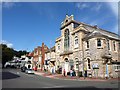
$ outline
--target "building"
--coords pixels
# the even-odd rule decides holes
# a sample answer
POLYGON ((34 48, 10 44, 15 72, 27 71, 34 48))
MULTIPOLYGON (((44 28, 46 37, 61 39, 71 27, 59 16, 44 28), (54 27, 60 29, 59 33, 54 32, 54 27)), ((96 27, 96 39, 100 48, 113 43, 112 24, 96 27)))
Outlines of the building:
POLYGON ((120 36, 119 36, 116 34, 102 29, 97 26, 93 26, 80 22, 75 21, 73 15, 69 16, 67 14, 64 20, 61 24, 61 29, 60 27, 61 32, 61 36, 55 40, 55 50, 56 56, 55 54, 56 62, 56 68, 58 67, 62 67, 62 73, 64 69, 66 70, 66 74, 72 69, 74 69, 77 75, 78 71, 82 72, 82 74, 83 76, 85 71, 87 72, 87 76, 98 77, 103 77, 101 78, 108 77, 118 77, 118 73, 120 72, 120 36))
POLYGON ((37 67, 37 69, 43 70, 45 57, 45 53, 48 49, 49 48, 45 45, 44 44, 43 42, 42 45, 43 46, 39 46, 33 50, 33 61, 32 59, 33 63, 33 67, 37 67))
POLYGON ((54 45, 52 48, 48 49, 45 53, 45 64, 44 65, 46 70, 50 72, 51 73, 55 73, 56 69, 56 61, 55 54, 56 56, 55 47, 54 45))

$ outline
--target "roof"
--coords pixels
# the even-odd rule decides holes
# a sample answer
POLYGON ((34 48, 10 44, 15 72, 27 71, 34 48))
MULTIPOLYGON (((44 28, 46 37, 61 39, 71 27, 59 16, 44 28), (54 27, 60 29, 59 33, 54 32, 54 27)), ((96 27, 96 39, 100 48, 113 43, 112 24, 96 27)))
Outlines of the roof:
POLYGON ((53 46, 53 47, 45 51, 45 53, 47 53, 51 51, 55 52, 55 46, 53 46))
POLYGON ((101 37, 101 36, 107 38, 118 40, 120 40, 120 38, 118 37, 114 37, 110 35, 108 35, 104 33, 98 31, 94 31, 86 35, 83 39, 84 40, 86 40, 92 38, 96 36, 101 37))
MULTIPOLYGON (((59 29, 63 29, 64 28, 72 23, 75 23, 80 25, 76 27, 76 28, 80 26, 81 24, 85 26, 90 27, 95 30, 98 30, 99 29, 99 31, 103 31, 108 33, 116 35, 120 38, 120 36, 117 34, 113 32, 111 32, 107 30, 102 29, 97 26, 98 25, 93 26, 82 22, 79 22, 75 20, 70 20, 70 21, 61 26, 62 27, 59 29)), ((74 30, 75 30, 75 29, 74 28, 74 30)))

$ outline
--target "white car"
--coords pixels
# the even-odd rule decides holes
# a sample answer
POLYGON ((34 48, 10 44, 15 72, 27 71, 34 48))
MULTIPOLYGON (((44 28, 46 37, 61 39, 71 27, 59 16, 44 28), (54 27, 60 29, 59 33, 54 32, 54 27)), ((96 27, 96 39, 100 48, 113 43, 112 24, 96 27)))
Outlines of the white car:
POLYGON ((11 66, 10 62, 6 62, 4 66, 6 68, 11 66))
POLYGON ((31 69, 27 69, 26 68, 25 73, 30 74, 34 74, 34 71, 31 69))

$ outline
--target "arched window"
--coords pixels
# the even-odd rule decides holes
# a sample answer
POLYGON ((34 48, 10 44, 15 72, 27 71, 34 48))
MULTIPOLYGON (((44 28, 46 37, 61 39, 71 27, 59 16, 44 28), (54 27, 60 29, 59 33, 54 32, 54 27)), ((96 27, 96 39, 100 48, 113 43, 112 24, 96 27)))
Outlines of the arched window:
POLYGON ((78 36, 75 36, 74 43, 75 48, 79 47, 78 46, 78 36))
POLYGON ((116 50, 116 48, 115 41, 113 41, 113 48, 115 52, 116 50))
POLYGON ((60 50, 60 44, 58 44, 58 50, 60 50))
POLYGON ((68 62, 68 58, 65 58, 65 62, 68 62))
POLYGON ((89 48, 89 41, 86 41, 87 45, 87 48, 89 48))
POLYGON ((100 47, 101 47, 101 39, 97 39, 97 46, 100 47))
POLYGON ((88 69, 91 69, 90 64, 90 59, 88 57, 87 61, 88 59, 88 69))
POLYGON ((69 30, 67 28, 64 33, 64 48, 66 52, 69 48, 69 30))
POLYGON ((120 40, 118 43, 119 51, 120 49, 120 40))
POLYGON ((79 62, 78 58, 75 58, 75 63, 76 61, 75 67, 76 65, 76 70, 79 70, 79 62))
POLYGON ((110 50, 110 46, 109 41, 108 39, 107 42, 108 50, 110 50))

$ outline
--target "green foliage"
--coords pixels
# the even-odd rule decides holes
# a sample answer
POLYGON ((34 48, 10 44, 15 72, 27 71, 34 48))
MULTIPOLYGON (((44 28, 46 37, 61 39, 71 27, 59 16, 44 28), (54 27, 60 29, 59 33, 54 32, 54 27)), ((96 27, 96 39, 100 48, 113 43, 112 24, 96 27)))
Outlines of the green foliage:
POLYGON ((2 48, 1 52, 2 50, 2 63, 4 66, 5 62, 12 60, 12 59, 14 55, 14 50, 12 48, 8 48, 5 44, 2 44, 0 45, 2 48))
POLYGON ((0 44, 0 63, 2 60, 3 67, 4 65, 7 61, 11 61, 12 60, 14 56, 21 57, 21 55, 25 55, 29 53, 30 52, 24 51, 26 50, 22 51, 23 50, 17 51, 12 48, 6 47, 8 46, 4 44, 0 44))

